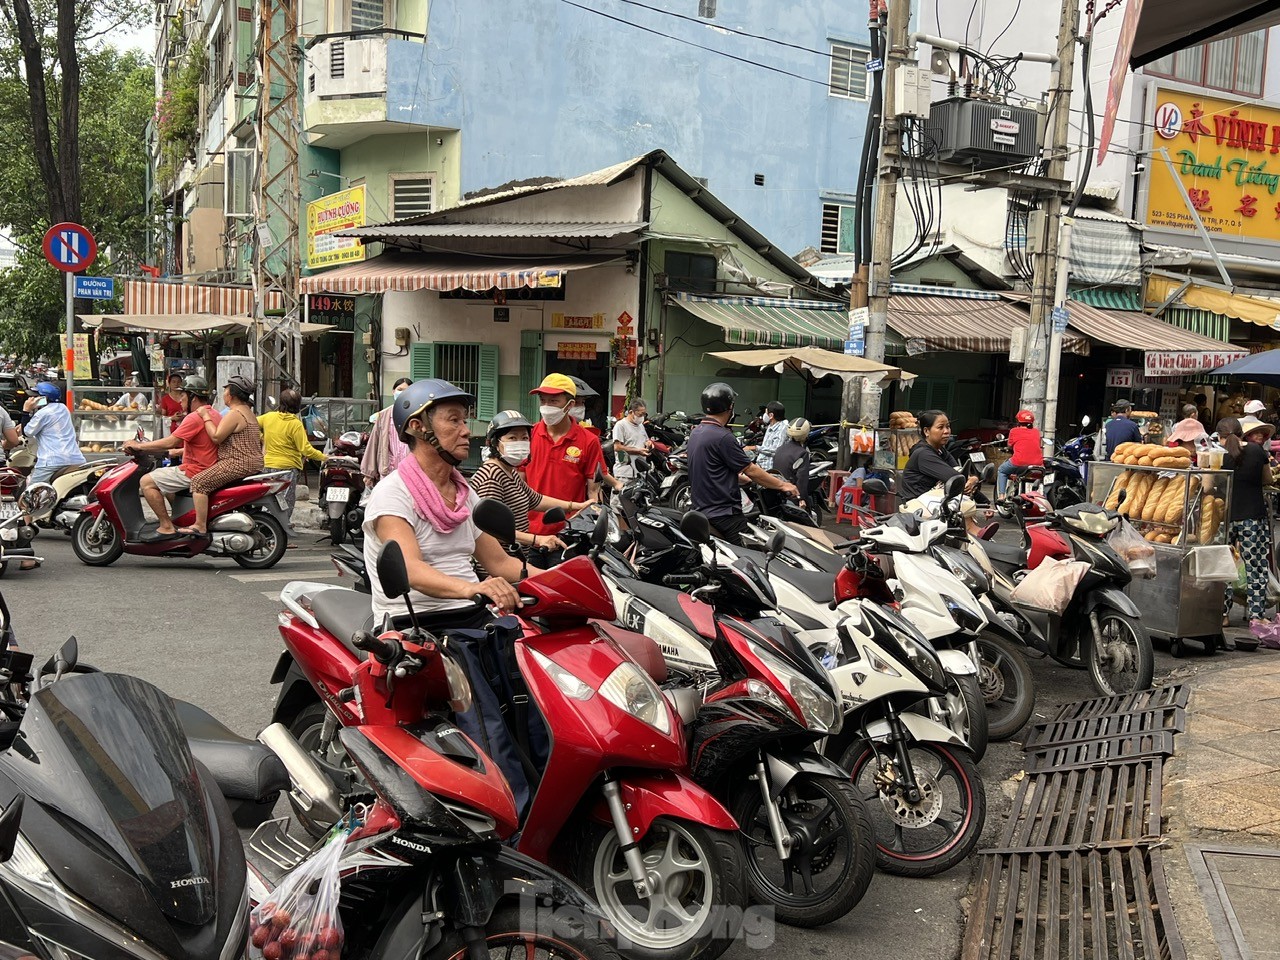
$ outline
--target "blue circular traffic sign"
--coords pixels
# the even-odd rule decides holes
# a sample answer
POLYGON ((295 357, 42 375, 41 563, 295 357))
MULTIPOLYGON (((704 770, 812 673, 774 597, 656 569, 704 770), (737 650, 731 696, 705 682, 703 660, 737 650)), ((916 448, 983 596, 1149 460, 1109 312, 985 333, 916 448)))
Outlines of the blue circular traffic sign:
POLYGON ((88 268, 96 257, 97 249, 96 240, 86 227, 68 221, 51 226, 43 237, 43 251, 46 258, 54 267, 62 271, 72 273, 80 272, 88 268))

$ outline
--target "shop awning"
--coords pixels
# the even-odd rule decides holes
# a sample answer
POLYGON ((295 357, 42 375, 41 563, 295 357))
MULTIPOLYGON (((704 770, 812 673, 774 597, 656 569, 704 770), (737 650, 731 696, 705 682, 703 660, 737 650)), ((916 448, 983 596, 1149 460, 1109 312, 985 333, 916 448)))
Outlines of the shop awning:
POLYGON ((1130 65, 1135 69, 1168 54, 1211 39, 1247 33, 1280 23, 1280 3, 1275 0, 1217 0, 1213 3, 1204 3, 1197 0, 1144 0, 1130 56, 1130 65))
MULTIPOLYGON (((89 329, 115 332, 119 331, 152 332, 174 334, 195 334, 215 332, 247 332, 256 325, 250 317, 206 313, 202 314, 87 314, 78 316, 89 329)), ((336 331, 329 325, 309 323, 301 323, 300 328, 303 336, 317 336, 336 331)), ((269 326, 269 320, 263 327, 269 326)))
MULTIPOLYGON (((895 292, 890 296, 888 325, 907 341, 908 353, 939 352, 976 352, 1008 354, 1015 331, 1028 325, 1027 312, 1000 296, 979 291, 954 291, 947 294, 895 292)), ((1089 350, 1088 340, 1069 328, 1063 339, 1063 348, 1068 352, 1087 355, 1089 350)), ((895 285, 895 290, 908 290, 905 286, 895 285)), ((919 290, 942 288, 915 288, 919 290)))
POLYGON ((866 377, 875 381, 890 380, 912 381, 917 375, 890 365, 815 347, 789 348, 712 352, 709 356, 743 366, 764 369, 774 368, 777 372, 811 373, 816 379, 832 374, 846 381, 858 377, 866 377))
POLYGON ((676 292, 671 300, 692 314, 723 329, 725 342, 732 344, 783 347, 817 346, 841 350, 850 330, 848 310, 833 302, 761 297, 736 297, 716 298, 676 292))
MULTIPOLYGON (((240 285, 220 285, 131 279, 124 282, 124 315, 207 315, 216 314, 231 317, 252 315, 254 308, 252 287, 240 285)), ((268 291, 265 305, 266 309, 277 310, 283 307, 280 291, 268 291)))
POLYGON ((385 255, 362 262, 346 265, 301 279, 300 288, 303 293, 378 294, 392 292, 471 290, 482 292, 496 288, 502 290, 539 287, 559 287, 566 273, 621 262, 617 257, 597 258, 564 257, 542 262, 512 260, 503 262, 492 257, 444 256, 402 256, 385 255))
MULTIPOLYGON (((1265 297, 1249 296, 1199 284, 1192 283, 1178 296, 1177 301, 1189 306, 1224 315, 1259 325, 1280 329, 1280 300, 1265 297)), ((1179 281, 1165 277, 1151 276, 1147 282, 1147 302, 1158 304, 1164 301, 1182 286, 1179 281)))

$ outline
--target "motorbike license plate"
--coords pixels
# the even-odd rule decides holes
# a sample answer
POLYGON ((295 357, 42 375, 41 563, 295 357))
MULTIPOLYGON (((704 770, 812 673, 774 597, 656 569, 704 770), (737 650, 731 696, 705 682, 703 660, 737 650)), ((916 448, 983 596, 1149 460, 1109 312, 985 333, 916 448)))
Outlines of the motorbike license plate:
POLYGON ((987 458, 984 452, 976 452, 969 455, 972 463, 985 463, 987 458))
POLYGON ((1047 486, 1053 484, 1055 481, 1055 475, 1052 471, 1043 475, 1042 486, 1047 486))
POLYGON ((18 503, 15 501, 0 502, 0 520, 10 518, 16 516, 21 512, 18 503))
POLYGON ((350 492, 349 488, 343 487, 329 487, 326 492, 326 502, 347 502, 350 497, 350 492))

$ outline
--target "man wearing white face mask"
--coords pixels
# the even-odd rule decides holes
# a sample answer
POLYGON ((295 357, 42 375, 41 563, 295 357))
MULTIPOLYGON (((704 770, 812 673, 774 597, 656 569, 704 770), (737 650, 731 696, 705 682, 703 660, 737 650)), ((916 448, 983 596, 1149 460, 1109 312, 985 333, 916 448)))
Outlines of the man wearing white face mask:
POLYGON ((553 551, 562 550, 565 544, 553 535, 535 535, 529 531, 529 514, 531 510, 544 511, 559 507, 569 514, 587 507, 587 501, 576 501, 545 496, 531 488, 516 469, 529 459, 532 425, 519 411, 500 411, 490 422, 486 440, 492 456, 473 475, 471 485, 480 497, 500 500, 512 511, 516 520, 518 542, 523 546, 544 547, 553 551))
POLYGON ((620 479, 635 477, 635 470, 630 458, 647 456, 653 445, 644 426, 647 408, 644 400, 636 399, 630 403, 626 417, 619 419, 615 424, 613 430, 613 448, 617 456, 615 464, 614 475, 620 479))
MULTIPOLYGON (((562 374, 550 374, 530 393, 540 398, 540 422, 533 426, 529 458, 524 468, 525 479, 533 490, 560 501, 580 502, 594 499, 596 470, 606 470, 599 440, 579 424, 569 413, 577 398, 577 389, 572 379, 562 374)), ((529 516, 529 530, 540 536, 556 533, 560 526, 543 524, 541 510, 533 510, 529 516)))

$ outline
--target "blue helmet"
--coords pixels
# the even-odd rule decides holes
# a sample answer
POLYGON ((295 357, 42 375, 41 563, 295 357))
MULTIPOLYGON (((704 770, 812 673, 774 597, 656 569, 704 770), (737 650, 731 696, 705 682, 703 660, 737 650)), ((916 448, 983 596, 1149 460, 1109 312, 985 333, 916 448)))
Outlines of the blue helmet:
POLYGON ((39 396, 43 397, 49 402, 60 402, 62 399, 62 392, 56 384, 46 381, 36 383, 34 390, 39 396))
POLYGON ((392 416, 394 429, 401 440, 407 440, 406 431, 409 422, 417 417, 424 420, 425 440, 435 448, 445 460, 455 466, 460 462, 450 454, 440 449, 438 440, 430 426, 429 418, 422 416, 434 405, 445 402, 460 403, 467 407, 473 407, 476 401, 474 396, 446 380, 435 378, 418 380, 399 393, 394 399, 392 416))

